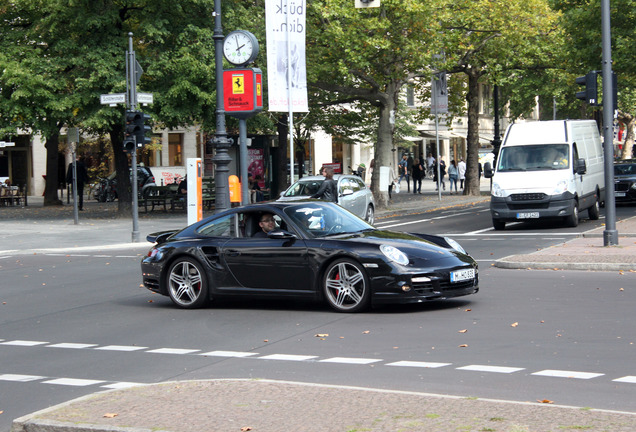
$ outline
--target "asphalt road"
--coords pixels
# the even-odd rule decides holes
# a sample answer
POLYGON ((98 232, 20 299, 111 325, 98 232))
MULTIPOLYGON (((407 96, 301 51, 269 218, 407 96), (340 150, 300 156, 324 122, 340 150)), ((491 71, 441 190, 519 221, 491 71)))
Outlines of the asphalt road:
MULTIPOLYGON (((378 221, 379 226, 403 224, 393 229, 452 234, 480 261, 480 293, 473 296, 418 305, 383 307, 364 314, 336 314, 319 304, 290 301, 223 301, 208 309, 189 311, 175 309, 169 300, 140 288, 139 251, 87 251, 79 255, 28 255, 0 258, 0 303, 0 432, 9 431, 12 419, 85 394, 135 383, 153 383, 171 380, 223 378, 262 378, 360 386, 524 401, 549 400, 562 405, 636 411, 636 371, 633 365, 636 327, 633 317, 635 273, 503 270, 488 265, 494 258, 530 251, 572 234, 572 229, 546 229, 540 226, 509 228, 502 234, 489 231, 489 215, 479 209, 433 213, 378 221)), ((584 220, 576 230, 588 229, 584 220)))

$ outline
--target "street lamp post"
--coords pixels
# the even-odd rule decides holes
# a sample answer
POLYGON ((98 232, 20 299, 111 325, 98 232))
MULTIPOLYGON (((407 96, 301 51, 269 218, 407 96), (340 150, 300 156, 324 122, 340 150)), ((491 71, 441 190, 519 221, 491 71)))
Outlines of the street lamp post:
POLYGON ((214 147, 216 151, 212 160, 215 165, 215 184, 216 192, 215 213, 221 212, 230 208, 229 191, 229 165, 232 160, 228 151, 233 141, 227 137, 225 118, 223 88, 223 56, 222 52, 224 39, 221 18, 221 0, 215 0, 213 16, 215 23, 213 36, 215 48, 215 55, 216 99, 217 103, 216 112, 216 129, 213 140, 209 141, 206 145, 206 152, 211 154, 214 147))

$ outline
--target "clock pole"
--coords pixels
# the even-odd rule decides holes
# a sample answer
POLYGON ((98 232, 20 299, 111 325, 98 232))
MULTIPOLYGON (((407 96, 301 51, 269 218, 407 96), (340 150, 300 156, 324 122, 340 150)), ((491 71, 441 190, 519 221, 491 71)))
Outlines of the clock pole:
POLYGON ((228 151, 233 141, 228 139, 225 122, 225 118, 223 90, 223 55, 222 53, 224 36, 221 21, 221 0, 214 0, 214 10, 213 15, 215 22, 213 37, 215 48, 215 54, 216 100, 216 131, 213 139, 206 144, 206 153, 211 154, 214 147, 216 151, 212 160, 215 165, 215 187, 216 191, 215 210, 215 214, 230 209, 229 188, 229 165, 232 160, 228 151))

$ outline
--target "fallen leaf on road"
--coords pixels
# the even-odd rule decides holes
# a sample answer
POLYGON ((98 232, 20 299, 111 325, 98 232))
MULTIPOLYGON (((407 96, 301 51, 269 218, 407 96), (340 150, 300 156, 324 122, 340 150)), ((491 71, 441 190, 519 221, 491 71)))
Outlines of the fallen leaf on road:
POLYGON ((620 288, 619 291, 624 291, 624 288, 620 288))
POLYGON ((107 413, 102 416, 105 418, 113 418, 119 415, 116 413, 107 413))
POLYGON ((328 337, 330 335, 328 334, 316 334, 315 337, 324 338, 324 337, 328 337))
POLYGON ((361 333, 365 334, 369 334, 371 332, 369 331, 364 331, 361 333))
POLYGON ((550 400, 544 399, 542 400, 536 400, 540 403, 542 403, 553 404, 554 402, 550 400))
POLYGON ((243 427, 239 430, 241 430, 241 432, 245 432, 253 430, 252 429, 252 427, 246 426, 247 427, 243 427))
POLYGON ((471 309, 465 309, 466 312, 473 310, 471 309))
POLYGON ((466 333, 467 331, 467 329, 463 329, 458 331, 460 333, 466 333))
POLYGON ((517 327, 519 325, 518 322, 515 322, 511 324, 511 327, 517 327))
POLYGON ((467 344, 463 344, 458 346, 463 348, 465 347, 469 347, 468 346, 467 344))

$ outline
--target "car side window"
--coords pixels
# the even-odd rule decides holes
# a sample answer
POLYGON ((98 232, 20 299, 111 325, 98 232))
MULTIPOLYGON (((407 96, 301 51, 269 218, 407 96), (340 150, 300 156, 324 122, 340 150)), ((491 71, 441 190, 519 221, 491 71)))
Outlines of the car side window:
POLYGON ((342 195, 344 191, 349 190, 353 191, 353 188, 351 183, 349 179, 346 178, 341 180, 339 187, 339 194, 342 195))
POLYGON ((357 179, 352 179, 351 182, 352 190, 355 192, 357 192, 364 189, 364 184, 361 180, 357 179))
POLYGON ((197 232, 201 235, 212 237, 223 237, 232 238, 237 237, 237 233, 239 232, 238 225, 238 220, 235 214, 231 214, 219 219, 216 219, 200 227, 197 232))

